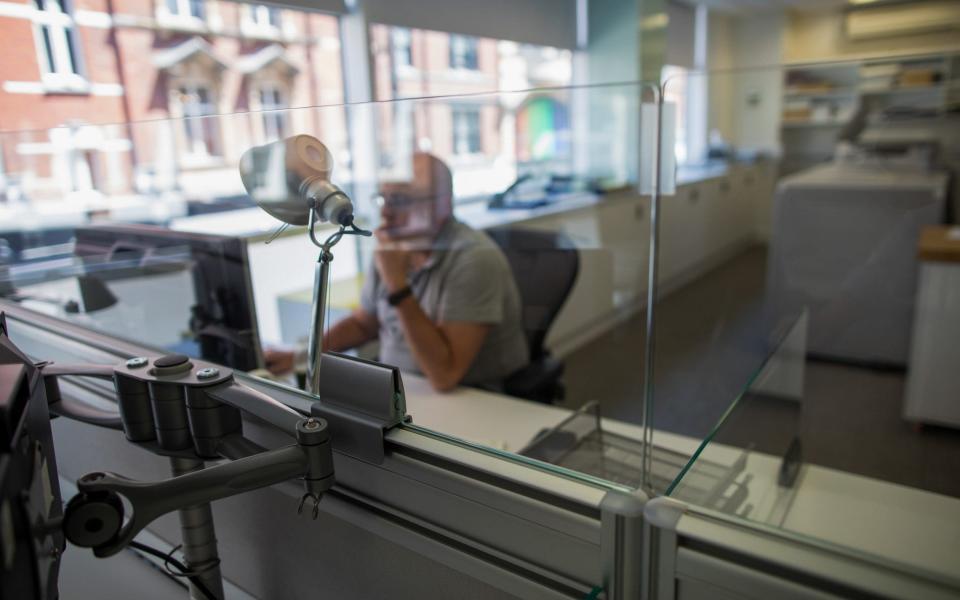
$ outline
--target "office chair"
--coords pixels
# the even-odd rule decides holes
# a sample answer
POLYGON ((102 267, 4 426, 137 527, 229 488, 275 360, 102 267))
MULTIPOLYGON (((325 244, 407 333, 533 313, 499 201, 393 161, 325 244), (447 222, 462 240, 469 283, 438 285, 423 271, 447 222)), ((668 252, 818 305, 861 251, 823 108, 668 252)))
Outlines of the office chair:
POLYGON ((520 293, 522 305, 522 322, 530 353, 530 364, 504 379, 503 391, 513 396, 545 403, 552 403, 563 399, 564 388, 560 380, 564 369, 563 363, 550 355, 544 347, 547 332, 571 291, 579 270, 579 253, 567 236, 558 232, 503 227, 487 230, 488 235, 500 246, 510 265, 520 293))

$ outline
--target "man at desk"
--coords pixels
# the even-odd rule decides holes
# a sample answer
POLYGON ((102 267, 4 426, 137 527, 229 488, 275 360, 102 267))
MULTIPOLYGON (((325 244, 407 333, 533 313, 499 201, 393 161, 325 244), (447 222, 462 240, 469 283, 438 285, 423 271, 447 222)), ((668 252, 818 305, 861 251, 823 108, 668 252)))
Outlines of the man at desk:
MULTIPOLYGON (((360 307, 328 330, 323 339, 324 350, 343 351, 380 338, 380 362, 425 375, 436 390, 449 390, 460 384, 497 388, 505 377, 527 364, 528 352, 521 322, 521 303, 517 285, 504 255, 489 237, 454 219, 452 212, 452 176, 444 162, 429 154, 419 153, 413 155, 411 180, 381 184, 381 226, 376 230, 377 250, 363 286, 360 307)), ((265 352, 268 368, 276 374, 293 369, 295 357, 292 351, 273 350, 265 352)))

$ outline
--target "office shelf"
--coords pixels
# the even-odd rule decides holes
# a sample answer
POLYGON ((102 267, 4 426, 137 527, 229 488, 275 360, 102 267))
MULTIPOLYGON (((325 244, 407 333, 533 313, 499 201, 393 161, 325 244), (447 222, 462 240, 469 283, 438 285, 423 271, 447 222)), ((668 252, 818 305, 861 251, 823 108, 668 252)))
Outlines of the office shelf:
POLYGON ((838 127, 843 125, 845 121, 836 120, 832 121, 782 121, 781 127, 784 129, 794 129, 817 128, 825 128, 838 127))

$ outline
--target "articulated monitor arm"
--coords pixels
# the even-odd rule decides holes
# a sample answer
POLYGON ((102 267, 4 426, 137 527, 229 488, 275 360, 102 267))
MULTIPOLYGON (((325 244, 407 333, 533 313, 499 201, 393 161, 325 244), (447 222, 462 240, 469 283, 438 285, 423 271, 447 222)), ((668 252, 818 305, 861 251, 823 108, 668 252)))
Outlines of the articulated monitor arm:
POLYGON ((145 527, 161 515, 300 477, 304 486, 300 510, 308 499, 313 500, 313 518, 317 517, 320 498, 334 483, 334 468, 327 421, 318 417, 306 417, 265 395, 234 381, 232 372, 179 354, 152 358, 133 358, 117 366, 40 364, 51 412, 84 422, 122 430, 129 441, 159 455, 195 460, 230 458, 229 462, 154 482, 139 482, 111 473, 91 473, 78 480, 79 493, 68 503, 63 526, 67 539, 78 546, 92 548, 97 556, 107 557, 121 550, 145 527), (113 380, 119 405, 119 415, 99 410, 61 397, 57 378, 64 376, 96 377, 113 380), (292 436, 296 444, 267 451, 242 436, 241 412, 246 412, 292 436), (122 497, 129 502, 133 512, 125 519, 122 497))

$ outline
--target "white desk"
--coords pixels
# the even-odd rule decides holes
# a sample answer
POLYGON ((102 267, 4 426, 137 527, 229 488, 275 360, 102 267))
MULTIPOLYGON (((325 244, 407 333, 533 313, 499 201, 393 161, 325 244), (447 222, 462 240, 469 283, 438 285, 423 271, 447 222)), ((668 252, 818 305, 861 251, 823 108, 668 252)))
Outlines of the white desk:
MULTIPOLYGON (((749 520, 872 555, 957 580, 960 561, 960 499, 950 497, 809 464, 802 467, 794 489, 786 490, 777 485, 780 457, 749 451, 743 476, 750 475, 749 494, 743 505, 752 505, 749 520)), ((414 424, 473 442, 508 451, 517 451, 542 429, 556 425, 571 413, 567 410, 468 388, 442 393, 432 390, 424 378, 413 374, 403 374, 408 409, 414 424)), ((700 443, 698 439, 656 430, 653 435, 654 445, 691 455, 700 443)), ((704 452, 703 459, 731 465, 745 450, 720 444, 710 444, 704 452)), ((639 439, 641 430, 633 424, 603 419, 604 430, 639 439)))

